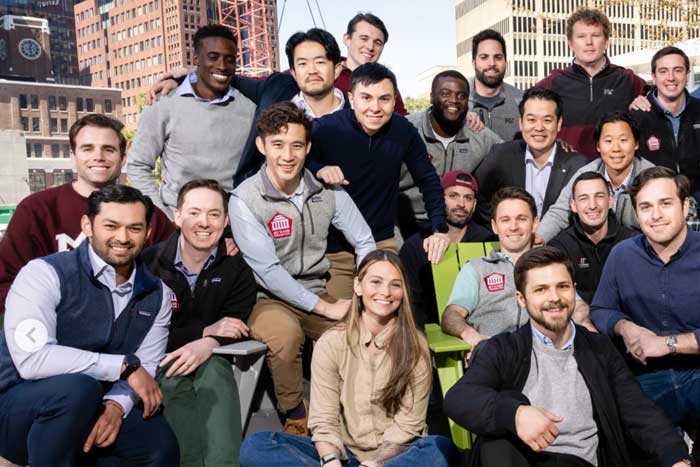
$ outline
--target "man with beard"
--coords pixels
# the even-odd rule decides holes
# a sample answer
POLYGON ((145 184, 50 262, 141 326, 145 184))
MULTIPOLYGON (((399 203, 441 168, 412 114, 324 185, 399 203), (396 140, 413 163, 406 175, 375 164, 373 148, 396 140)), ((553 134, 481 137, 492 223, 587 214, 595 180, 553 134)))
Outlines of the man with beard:
POLYGON ((32 260, 20 271, 8 294, 4 332, 0 337, 0 455, 13 463, 35 467, 62 467, 112 464, 116 458, 125 466, 171 467, 179 465, 178 445, 174 435, 159 410, 163 396, 153 375, 165 352, 173 293, 137 259, 149 232, 153 203, 136 189, 122 185, 110 185, 90 194, 81 226, 87 239, 76 249, 32 260))
POLYGON ((698 261, 700 257, 700 233, 689 230, 685 222, 689 206, 689 183, 687 178, 665 167, 656 166, 642 171, 631 184, 629 190, 637 219, 643 235, 621 242, 611 253, 605 265, 598 289, 591 305, 593 320, 600 331, 611 336, 621 336, 628 353, 630 364, 642 388, 666 414, 674 424, 691 432, 698 427, 700 412, 697 402, 700 397, 700 367, 697 356, 700 351, 700 297, 698 261))
POLYGON ((482 121, 505 141, 510 141, 514 139, 519 131, 517 119, 518 107, 524 92, 513 86, 503 82, 507 67, 507 58, 505 41, 501 34, 492 29, 487 29, 476 34, 472 40, 472 63, 475 73, 475 78, 470 81, 471 91, 469 98, 469 109, 479 115, 482 121))
POLYGON ((551 246, 531 250, 520 257, 514 271, 518 303, 529 312, 530 321, 515 332, 494 337, 478 348, 468 370, 446 395, 444 407, 447 415, 479 436, 471 454, 470 466, 547 467, 629 467, 633 465, 627 445, 627 436, 645 451, 655 456, 659 465, 666 467, 685 467, 691 465, 685 444, 666 418, 642 391, 610 340, 575 324, 571 319, 575 297, 572 265, 564 253, 551 246))
POLYGON ((477 219, 486 226, 491 218, 490 197, 501 187, 514 186, 526 189, 535 199, 538 218, 542 218, 552 204, 557 200, 562 188, 566 185, 577 170, 586 164, 587 160, 583 155, 566 151, 557 141, 557 134, 561 127, 563 107, 559 95, 548 89, 532 87, 526 91, 518 107, 520 116, 519 125, 523 139, 497 144, 484 159, 474 174, 481 187, 477 212, 477 219))
MULTIPOLYGON (((471 221, 472 215, 476 206, 476 198, 478 191, 478 184, 472 175, 462 170, 456 170, 444 174, 441 179, 447 211, 448 236, 451 243, 470 242, 481 242, 490 240, 493 236, 489 230, 471 221)), ((427 323, 439 323, 432 273, 432 269, 423 245, 423 236, 420 232, 415 234, 406 241, 401 248, 399 254, 406 271, 413 300, 412 304, 416 324, 422 328, 427 323)))
MULTIPOLYGON (((467 79, 460 72, 448 70, 438 73, 433 80, 431 90, 431 107, 427 110, 410 114, 407 118, 416 128, 428 151, 428 156, 440 177, 447 172, 458 170, 472 172, 494 145, 503 141, 487 127, 477 132, 469 128, 467 121, 469 86, 467 79)), ((406 166, 402 165, 400 182, 400 196, 399 223, 403 237, 407 238, 418 231, 429 227, 429 223, 420 192, 406 166)))

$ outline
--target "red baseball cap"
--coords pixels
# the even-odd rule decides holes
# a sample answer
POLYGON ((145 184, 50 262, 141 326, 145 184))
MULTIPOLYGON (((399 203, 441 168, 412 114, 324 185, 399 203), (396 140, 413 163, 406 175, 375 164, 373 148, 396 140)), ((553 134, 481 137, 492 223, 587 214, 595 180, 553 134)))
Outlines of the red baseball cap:
POLYGON ((475 195, 478 194, 478 184, 475 178, 469 173, 465 171, 461 170, 456 170, 445 173, 441 178, 441 185, 443 189, 446 189, 455 186, 463 186, 469 188, 473 190, 475 195), (470 180, 462 180, 458 179, 459 176, 463 176, 468 178, 470 180))

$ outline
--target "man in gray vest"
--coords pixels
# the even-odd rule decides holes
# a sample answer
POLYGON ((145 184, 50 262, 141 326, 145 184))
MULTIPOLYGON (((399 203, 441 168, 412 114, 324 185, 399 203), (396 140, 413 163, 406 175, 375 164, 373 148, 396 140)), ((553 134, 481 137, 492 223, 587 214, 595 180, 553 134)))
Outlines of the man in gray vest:
POLYGON ((208 25, 199 29, 194 36, 194 45, 196 72, 187 76, 174 92, 143 110, 128 161, 128 174, 133 185, 151 198, 172 220, 178 192, 185 183, 195 178, 215 179, 227 191, 233 190, 233 176, 238 167, 249 132, 254 120, 256 105, 231 86, 235 73, 236 55, 236 43, 232 32, 222 25, 208 25), (159 189, 152 174, 159 156, 161 160, 162 182, 159 189))
MULTIPOLYGON (((487 256, 468 262, 459 272, 442 319, 442 328, 444 332, 462 339, 474 348, 480 342, 500 333, 513 331, 525 323, 528 319, 527 311, 520 307, 516 299, 516 290, 513 275, 513 270, 515 263, 521 255, 531 249, 533 237, 538 227, 537 210, 534 198, 525 189, 514 187, 506 187, 498 190, 492 197, 493 214, 491 223, 493 231, 498 235, 500 250, 494 250, 487 256)), ((577 302, 577 313, 588 321, 588 306, 582 302, 577 302)))
POLYGON ((268 345, 268 360, 279 408, 286 416, 285 433, 307 435, 307 404, 303 400, 301 352, 306 335, 315 340, 347 312, 351 300, 337 300, 326 292, 326 277, 330 264, 325 255, 329 226, 334 225, 354 247, 358 264, 375 246, 370 228, 348 194, 340 188, 330 189, 324 186, 303 166, 310 147, 311 122, 300 109, 290 102, 277 103, 261 114, 256 124, 259 135, 255 142, 267 161, 256 174, 241 184, 232 194, 229 210, 234 237, 245 259, 251 267, 262 291, 248 321, 251 336, 268 345))
POLYGON ((166 348, 171 311, 172 291, 136 260, 148 235, 153 203, 136 189, 122 185, 110 185, 90 194, 86 212, 80 222, 87 240, 76 249, 32 260, 20 270, 8 294, 4 335, 0 335, 0 455, 13 463, 35 467, 69 467, 75 465, 89 465, 116 458, 129 467, 171 467, 179 464, 177 441, 166 421, 158 411, 163 396, 153 376, 166 348), (75 461, 81 451, 91 459, 75 461))

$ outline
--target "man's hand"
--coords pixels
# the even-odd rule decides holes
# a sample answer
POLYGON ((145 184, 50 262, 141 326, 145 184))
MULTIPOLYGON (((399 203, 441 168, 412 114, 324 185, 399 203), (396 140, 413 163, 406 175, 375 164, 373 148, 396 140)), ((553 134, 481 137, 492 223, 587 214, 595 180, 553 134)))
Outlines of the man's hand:
POLYGON ((477 113, 471 111, 467 113, 466 119, 468 127, 473 131, 478 132, 484 128, 484 124, 479 117, 477 113))
POLYGON ((555 423, 561 422, 563 418, 550 413, 542 408, 526 405, 522 405, 516 410, 515 420, 516 432, 519 438, 535 452, 539 452, 545 449, 554 442, 554 440, 559 434, 559 430, 555 423))
POLYGON ((533 237, 532 246, 534 247, 543 246, 545 245, 545 241, 544 240, 539 234, 540 233, 535 233, 533 237))
POLYGON ((141 366, 128 377, 127 382, 131 388, 135 391, 142 401, 144 406, 143 417, 148 418, 154 414, 158 409, 162 401, 162 393, 158 384, 150 374, 141 366))
POLYGON ((665 347, 665 338, 658 336, 651 331, 628 320, 624 319, 617 322, 614 328, 614 332, 622 337, 628 352, 636 359, 646 365, 646 358, 651 357, 665 355, 669 353, 668 348, 664 349, 666 353, 660 355, 656 355, 659 351, 659 343, 665 347))
POLYGON ((161 367, 165 367, 171 362, 173 362, 166 373, 166 378, 188 375, 194 371, 212 355, 213 349, 219 346, 218 342, 212 337, 205 337, 189 343, 166 355, 159 365, 161 367))
POLYGON ((366 460, 359 464, 359 466, 370 467, 382 467, 382 464, 372 460, 366 460))
POLYGON ((235 256, 240 251, 238 247, 233 238, 225 238, 226 252, 227 256, 235 256))
POLYGON ((225 337, 239 339, 244 336, 248 337, 249 333, 249 329, 245 323, 239 319, 230 317, 225 317, 212 324, 204 328, 202 335, 202 337, 212 336, 225 337))
POLYGON ((325 183, 329 185, 347 185, 350 183, 345 178, 343 172, 339 166, 326 166, 318 171, 316 174, 316 177, 321 180, 325 183))
POLYGON ((161 75, 156 83, 151 87, 146 95, 146 104, 149 105, 158 100, 159 95, 166 95, 178 86, 176 79, 185 76, 189 73, 188 69, 184 67, 168 71, 161 75))
POLYGON ((649 112, 652 107, 650 101, 643 95, 638 95, 632 102, 629 106, 629 110, 639 110, 645 112, 649 112))
POLYGON ((433 264, 438 264, 449 246, 450 242, 449 237, 443 233, 435 233, 423 240, 423 247, 427 254, 428 260, 433 264))
POLYGON ((108 401, 103 404, 103 412, 97 420, 84 445, 83 450, 86 453, 90 451, 94 445, 101 448, 107 447, 113 444, 119 432, 122 422, 122 418, 124 414, 123 408, 116 401, 108 401))
POLYGON ((339 320, 343 318, 349 309, 351 303, 351 299, 339 299, 334 303, 330 303, 320 298, 317 304, 313 311, 318 314, 326 317, 332 320, 339 320))
POLYGON ((557 142, 561 147, 564 152, 575 152, 575 148, 569 143, 563 140, 557 138, 557 142))

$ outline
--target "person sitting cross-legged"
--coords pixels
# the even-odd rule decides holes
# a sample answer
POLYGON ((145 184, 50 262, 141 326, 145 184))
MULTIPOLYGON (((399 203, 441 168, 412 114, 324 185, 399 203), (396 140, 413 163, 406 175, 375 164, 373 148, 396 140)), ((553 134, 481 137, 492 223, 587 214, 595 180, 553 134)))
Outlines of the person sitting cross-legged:
POLYGON ((245 467, 296 467, 300 465, 367 467, 431 466, 436 467, 455 465, 456 450, 451 441, 441 436, 427 436, 426 417, 431 380, 431 369, 426 339, 415 328, 406 278, 398 256, 389 250, 375 250, 365 257, 354 280, 354 292, 351 308, 343 321, 324 333, 315 346, 312 362, 310 420, 311 438, 272 432, 257 432, 244 441, 241 453, 241 464, 245 467))

